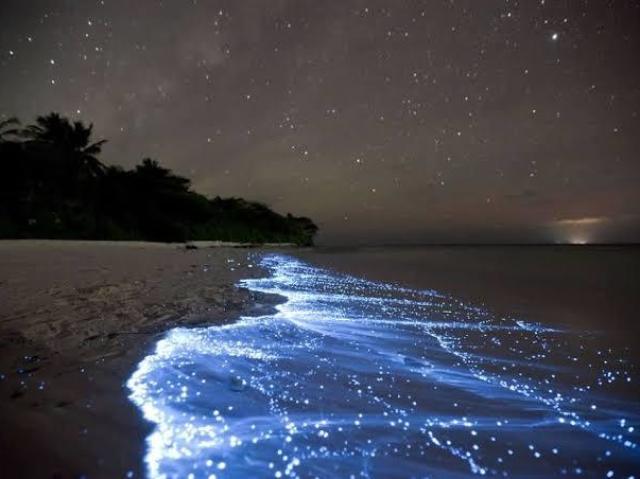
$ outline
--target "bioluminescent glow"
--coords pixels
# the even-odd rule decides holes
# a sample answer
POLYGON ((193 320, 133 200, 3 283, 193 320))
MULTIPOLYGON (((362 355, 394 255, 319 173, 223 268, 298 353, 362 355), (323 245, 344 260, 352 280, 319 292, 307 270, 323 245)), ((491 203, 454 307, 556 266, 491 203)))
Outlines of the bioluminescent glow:
POLYGON ((243 286, 256 291, 279 294, 288 299, 274 315, 243 319, 232 325, 194 329, 173 329, 158 343, 155 352, 143 360, 128 382, 132 399, 155 428, 148 438, 145 461, 149 478, 342 477, 465 477, 471 474, 510 477, 547 477, 572 476, 630 478, 640 470, 639 428, 640 406, 633 396, 635 367, 621 359, 612 349, 597 347, 593 338, 496 316, 431 291, 420 291, 338 275, 280 255, 270 255, 261 260, 271 277, 242 281, 243 286))

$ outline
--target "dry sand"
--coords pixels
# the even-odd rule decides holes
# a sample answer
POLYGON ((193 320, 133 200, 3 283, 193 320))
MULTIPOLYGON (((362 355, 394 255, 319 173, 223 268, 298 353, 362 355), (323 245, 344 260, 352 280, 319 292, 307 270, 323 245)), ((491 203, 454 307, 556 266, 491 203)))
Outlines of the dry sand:
POLYGON ((235 320, 242 314, 261 314, 268 310, 275 301, 233 286, 239 279, 262 274, 251 261, 255 250, 226 247, 187 249, 183 246, 131 242, 30 241, 0 241, 0 478, 96 478, 143 477, 142 452, 149 427, 128 399, 125 382, 141 358, 151 349, 158 338, 171 327, 221 323, 235 320))

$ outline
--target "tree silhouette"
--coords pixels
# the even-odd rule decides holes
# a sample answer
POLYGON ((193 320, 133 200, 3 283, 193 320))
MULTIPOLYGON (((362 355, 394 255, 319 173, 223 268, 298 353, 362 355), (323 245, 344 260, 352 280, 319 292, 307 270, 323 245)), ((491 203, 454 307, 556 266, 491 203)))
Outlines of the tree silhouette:
POLYGON ((11 117, 5 120, 0 121, 0 142, 4 142, 7 141, 7 137, 12 136, 16 136, 20 134, 20 129, 12 126, 17 126, 20 124, 19 120, 15 117, 11 117))
POLYGON ((140 181, 146 181, 151 188, 169 191, 173 190, 182 192, 187 191, 190 185, 190 180, 173 174, 171 170, 161 167, 157 161, 150 158, 144 158, 140 165, 136 166, 135 172, 140 181))
POLYGON ((81 122, 77 121, 72 124, 69 120, 56 113, 52 113, 46 116, 37 116, 36 123, 28 126, 21 132, 24 136, 34 142, 49 145, 58 150, 75 164, 71 166, 78 171, 93 177, 101 176, 105 170, 105 166, 96 158, 107 140, 102 140, 95 142, 90 141, 93 128, 93 123, 87 127, 81 122))
POLYGON ((13 118, 0 122, 0 163, 3 173, 0 177, 0 238, 68 238, 171 241, 202 240, 219 240, 260 243, 267 242, 289 242, 305 245, 311 244, 317 228, 309 218, 279 215, 264 204, 236 198, 216 198, 211 200, 191 190, 189 179, 177 175, 154 160, 146 158, 131 171, 115 166, 106 166, 98 159, 104 140, 92 141, 93 126, 71 121, 55 113, 37 118, 35 123, 23 129, 17 129, 18 121, 13 118))

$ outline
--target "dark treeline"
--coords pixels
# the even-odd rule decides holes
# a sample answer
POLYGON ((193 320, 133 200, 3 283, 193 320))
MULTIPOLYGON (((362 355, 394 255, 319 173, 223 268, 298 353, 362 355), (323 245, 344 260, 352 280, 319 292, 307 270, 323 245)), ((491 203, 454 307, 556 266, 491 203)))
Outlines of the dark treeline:
POLYGON ((302 245, 310 245, 317 230, 316 226, 309 218, 280 215, 262 204, 237 198, 207 198, 190 189, 190 180, 174 174, 151 159, 145 159, 131 171, 117 166, 107 166, 98 159, 104 141, 92 142, 92 128, 53 113, 36 119, 36 123, 22 128, 16 118, 0 122, 0 238, 46 238, 167 241, 214 240, 261 243, 266 242, 290 242, 302 245))

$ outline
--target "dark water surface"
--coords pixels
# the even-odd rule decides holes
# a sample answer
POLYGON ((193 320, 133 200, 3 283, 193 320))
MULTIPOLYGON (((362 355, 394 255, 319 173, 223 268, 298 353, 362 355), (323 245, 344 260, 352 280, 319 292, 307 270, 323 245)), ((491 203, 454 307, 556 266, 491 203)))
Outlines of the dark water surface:
POLYGON ((640 410, 634 328, 622 315, 633 312, 632 271, 636 255, 617 252, 596 259, 576 250, 519 251, 423 250, 371 250, 317 251, 290 256, 272 255, 256 258, 271 276, 242 282, 247 288, 288 298, 274 314, 219 327, 172 330, 140 364, 129 381, 132 399, 156 428, 148 439, 146 458, 149 477, 219 478, 226 477, 465 477, 476 475, 507 477, 640 477, 640 410), (610 319, 599 318, 600 309, 612 312, 610 319), (626 324, 628 334, 619 334, 626 324))
POLYGON ((497 315, 515 316, 558 326, 603 331, 628 338, 629 334, 640 334, 640 246, 572 246, 568 245, 546 246, 460 246, 379 247, 359 248, 319 248, 296 255, 313 264, 354 275, 387 282, 395 282, 415 288, 435 289, 487 308, 497 315))

